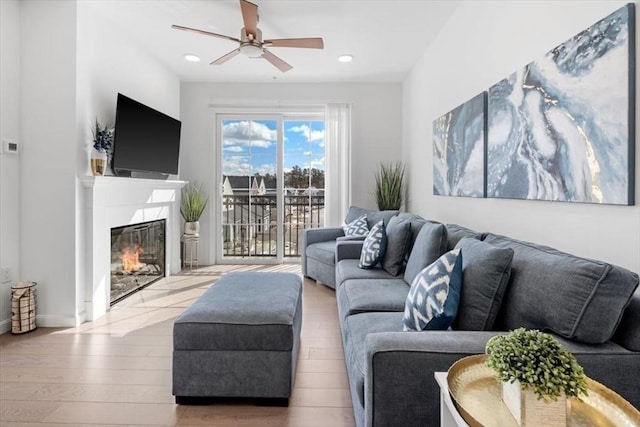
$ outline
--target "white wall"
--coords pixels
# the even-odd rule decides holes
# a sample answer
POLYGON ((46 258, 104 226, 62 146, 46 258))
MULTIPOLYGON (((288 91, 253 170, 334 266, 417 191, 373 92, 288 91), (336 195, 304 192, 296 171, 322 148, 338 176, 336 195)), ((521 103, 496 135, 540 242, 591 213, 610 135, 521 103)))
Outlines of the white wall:
POLYGON ((37 320, 40 326, 74 325, 76 321, 75 286, 75 230, 76 216, 75 193, 76 169, 76 57, 76 2, 29 1, 20 3, 21 11, 21 137, 23 141, 20 157, 20 217, 20 241, 21 277, 38 283, 37 320))
POLYGON ((461 224, 478 230, 489 231, 548 245, 582 256, 599 259, 620 265, 636 272, 640 272, 640 206, 640 149, 636 149, 636 207, 494 199, 474 199, 458 197, 437 197, 432 195, 432 121, 548 51, 625 4, 618 1, 593 1, 585 2, 565 1, 469 2, 460 5, 403 84, 404 147, 403 154, 409 166, 409 209, 428 218, 444 222, 461 224))
MULTIPOLYGON (((0 1, 0 70, 0 94, 0 143, 6 140, 14 141, 21 145, 20 132, 20 10, 17 0, 0 1)), ((0 283, 0 334, 10 329, 10 293, 11 284, 17 280, 20 266, 19 259, 19 228, 20 224, 19 205, 19 159, 17 155, 4 153, 0 155, 0 267, 9 269, 11 282, 0 283)))
MULTIPOLYGON (((82 188, 78 178, 89 174, 89 155, 92 143, 91 128, 96 116, 103 122, 114 123, 117 92, 121 92, 179 119, 180 105, 180 79, 126 37, 126 32, 100 17, 101 2, 45 1, 16 2, 2 0, 2 137, 18 140, 21 150, 18 157, 0 156, 1 191, 0 230, 2 234, 0 265, 11 269, 14 280, 19 278, 38 282, 37 323, 41 326, 73 326, 84 320, 85 266, 92 252, 85 246, 84 202, 82 188)), ((1 284, 0 332, 9 325, 8 299, 9 287, 1 284)))
MULTIPOLYGON (((95 2, 79 1, 78 5, 77 34, 77 95, 76 128, 77 136, 76 159, 78 176, 91 175, 89 159, 93 143, 91 131, 97 117, 101 124, 114 124, 118 91, 126 95, 175 118, 180 118, 180 85, 178 77, 128 37, 127 33, 130 29, 120 27, 118 23, 106 20, 101 9, 111 7, 110 2, 95 2)), ((76 235, 76 307, 95 307, 86 313, 92 320, 95 315, 96 298, 103 298, 104 292, 95 294, 99 284, 109 284, 110 277, 95 278, 92 243, 102 240, 92 238, 93 228, 84 222, 86 210, 91 209, 87 204, 80 182, 76 180, 76 204, 77 208, 76 235)), ((96 254, 103 254, 105 250, 98 250, 96 254)), ((154 155, 151 149, 148 155, 154 155)))
MULTIPOLYGON (((218 194, 211 187, 215 172, 215 117, 211 105, 230 102, 247 105, 254 101, 262 105, 270 103, 314 103, 343 102, 352 104, 352 204, 375 209, 373 172, 379 163, 400 160, 402 118, 401 114, 402 102, 401 85, 397 83, 365 84, 231 84, 182 83, 181 89, 182 136, 180 170, 180 178, 189 181, 198 181, 209 184, 209 195, 218 194)), ((215 259, 212 226, 214 222, 212 208, 216 204, 211 202, 201 221, 201 236, 199 244, 200 263, 212 263, 215 259)))

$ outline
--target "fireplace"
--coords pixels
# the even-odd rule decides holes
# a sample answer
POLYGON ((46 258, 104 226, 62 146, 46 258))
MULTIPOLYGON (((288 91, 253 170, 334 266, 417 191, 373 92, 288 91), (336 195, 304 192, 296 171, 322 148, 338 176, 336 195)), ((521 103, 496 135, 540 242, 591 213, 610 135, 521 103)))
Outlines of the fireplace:
POLYGON ((110 264, 111 268, 110 295, 110 304, 112 305, 126 297, 165 276, 165 248, 166 220, 152 221, 111 228, 111 255, 110 264))

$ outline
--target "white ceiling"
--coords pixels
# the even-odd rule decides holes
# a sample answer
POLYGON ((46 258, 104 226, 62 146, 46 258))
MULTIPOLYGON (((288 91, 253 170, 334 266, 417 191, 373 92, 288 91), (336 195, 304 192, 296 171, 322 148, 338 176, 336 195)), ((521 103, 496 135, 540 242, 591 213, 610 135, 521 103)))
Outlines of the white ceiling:
POLYGON ((358 0, 257 0, 260 19, 259 26, 265 39, 311 37, 323 37, 325 49, 270 48, 271 52, 277 55, 295 68, 283 74, 264 59, 252 59, 239 55, 223 65, 208 65, 211 61, 236 48, 235 42, 208 36, 171 29, 172 23, 239 38, 242 25, 242 17, 238 0, 102 0, 89 2, 98 14, 120 28, 132 42, 139 44, 179 76, 182 81, 231 82, 263 82, 276 80, 280 82, 400 82, 424 52, 459 3, 455 1, 415 0, 408 1, 358 0), (352 53, 356 57, 352 63, 339 63, 336 58, 343 53, 352 53), (203 59, 198 63, 189 63, 182 58, 185 53, 195 53, 203 59))

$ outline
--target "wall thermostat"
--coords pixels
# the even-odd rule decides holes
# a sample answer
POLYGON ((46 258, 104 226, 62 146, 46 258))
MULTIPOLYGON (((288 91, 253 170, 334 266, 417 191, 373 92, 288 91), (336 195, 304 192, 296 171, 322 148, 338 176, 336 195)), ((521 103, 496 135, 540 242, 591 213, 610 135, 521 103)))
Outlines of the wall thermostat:
POLYGON ((10 140, 3 140, 2 143, 2 153, 5 154, 17 154, 19 150, 18 144, 16 141, 10 140))

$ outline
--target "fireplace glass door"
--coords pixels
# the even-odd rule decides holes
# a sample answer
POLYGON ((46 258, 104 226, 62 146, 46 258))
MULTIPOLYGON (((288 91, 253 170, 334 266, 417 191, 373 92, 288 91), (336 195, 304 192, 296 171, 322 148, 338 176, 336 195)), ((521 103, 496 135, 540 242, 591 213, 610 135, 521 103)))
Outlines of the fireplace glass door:
POLYGON ((165 219, 161 220, 141 223, 111 229, 111 277, 110 284, 111 294, 110 301, 112 305, 126 297, 165 276, 165 219))

